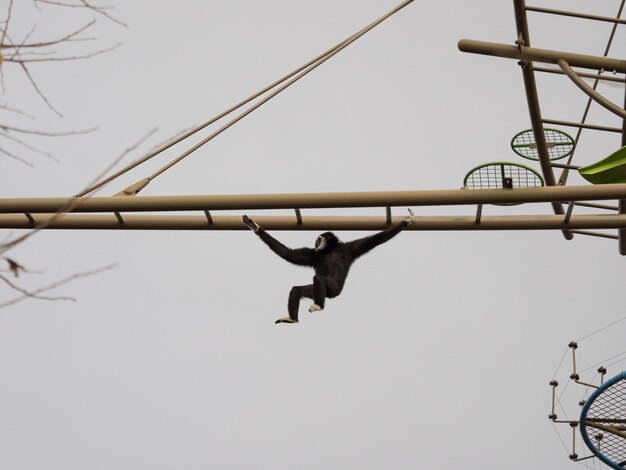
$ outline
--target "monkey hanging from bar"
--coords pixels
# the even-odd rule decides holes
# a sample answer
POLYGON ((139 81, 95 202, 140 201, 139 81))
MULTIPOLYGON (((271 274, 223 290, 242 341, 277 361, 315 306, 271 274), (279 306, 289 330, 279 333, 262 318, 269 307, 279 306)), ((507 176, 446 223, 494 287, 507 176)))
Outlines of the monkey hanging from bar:
POLYGON ((298 323, 298 316, 299 304, 302 297, 311 298, 314 302, 309 308, 309 312, 321 311, 324 307, 326 298, 333 298, 338 296, 342 290, 352 263, 357 259, 377 246, 390 240, 413 222, 415 213, 409 208, 409 217, 392 227, 370 236, 347 242, 341 242, 333 232, 326 232, 318 236, 314 248, 304 248, 292 249, 287 247, 273 237, 246 215, 243 215, 243 222, 248 227, 266 243, 272 251, 285 260, 296 265, 313 267, 315 271, 312 284, 292 287, 288 300, 288 310, 289 316, 277 319, 275 323, 298 323))

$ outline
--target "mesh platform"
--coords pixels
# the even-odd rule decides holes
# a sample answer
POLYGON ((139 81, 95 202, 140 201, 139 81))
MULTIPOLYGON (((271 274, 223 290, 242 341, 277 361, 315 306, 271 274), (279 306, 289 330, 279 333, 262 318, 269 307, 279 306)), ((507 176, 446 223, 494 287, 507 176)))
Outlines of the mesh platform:
POLYGON ((542 177, 535 171, 527 167, 513 163, 499 162, 495 162, 482 165, 471 170, 466 176, 464 180, 464 187, 468 189, 488 189, 511 188, 517 188, 540 187, 544 185, 542 177))
MULTIPOLYGON (((545 136, 550 160, 557 160, 565 157, 573 152, 575 144, 571 136, 561 131, 554 129, 544 129, 545 136)), ((511 147, 514 152, 524 158, 532 160, 538 160, 539 158, 537 147, 532 129, 524 131, 514 136, 511 142, 511 147)))

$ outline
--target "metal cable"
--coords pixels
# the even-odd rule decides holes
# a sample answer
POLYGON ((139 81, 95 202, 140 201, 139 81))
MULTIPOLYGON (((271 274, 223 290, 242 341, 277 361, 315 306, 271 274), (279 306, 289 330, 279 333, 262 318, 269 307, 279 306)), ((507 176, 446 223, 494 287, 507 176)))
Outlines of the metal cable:
POLYGON ((612 326, 626 319, 626 316, 623 317, 597 330, 577 340, 576 342, 579 342, 588 338, 612 326))
POLYGON ((185 152, 151 175, 147 179, 151 181, 172 167, 176 164, 226 130, 273 98, 309 73, 374 28, 391 16, 396 13, 409 4, 414 0, 407 0, 380 18, 345 40, 325 55, 315 62, 311 64, 282 86, 242 113, 185 152))
POLYGON ((297 77, 279 90, 271 95, 236 118, 211 136, 189 150, 161 170, 149 178, 154 178, 211 139, 256 109, 277 94, 340 51, 397 12, 415 0, 407 0, 382 17, 298 68, 228 109, 200 125, 195 127, 137 160, 121 170, 89 187, 76 195, 76 197, 85 196, 161 153, 247 104, 295 76, 297 77))

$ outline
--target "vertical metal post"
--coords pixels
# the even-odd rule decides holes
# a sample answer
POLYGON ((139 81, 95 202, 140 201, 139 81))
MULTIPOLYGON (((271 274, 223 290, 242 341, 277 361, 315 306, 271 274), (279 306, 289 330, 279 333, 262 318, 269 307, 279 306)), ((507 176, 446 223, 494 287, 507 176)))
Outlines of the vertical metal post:
POLYGON ((552 403, 551 412, 548 418, 554 421, 558 418, 555 412, 556 402, 556 388, 558 385, 558 381, 554 380, 550 382, 550 386, 552 387, 552 403))
POLYGON ((572 430, 572 454, 569 456, 571 460, 575 461, 579 458, 576 452, 576 430, 578 423, 573 422, 569 424, 572 430))
MULTIPOLYGON (((545 181, 548 186, 556 186, 556 181, 551 164, 545 136, 540 108, 534 71, 532 62, 525 62, 522 66, 522 72, 529 111, 530 118, 538 153, 540 164, 545 181)), ((514 6, 518 40, 520 48, 526 47, 530 47, 530 40, 526 12, 525 0, 514 0, 514 6)), ((552 202, 553 212, 558 215, 564 215, 564 210, 560 202, 552 202)), ((563 235, 568 241, 574 237, 570 230, 562 230, 563 235)))
POLYGON ((573 341, 571 342, 570 342, 568 346, 572 351, 572 356, 573 372, 570 376, 570 379, 576 381, 580 378, 576 371, 576 357, 575 352, 577 348, 577 343, 573 341))
MULTIPOLYGON (((626 229, 621 228, 617 232, 617 243, 619 246, 619 254, 623 256, 626 255, 626 229)), ((620 214, 626 214, 626 199, 620 199, 618 205, 620 214)))
MULTIPOLYGON (((622 256, 626 255, 626 229, 618 229, 618 246, 619 252, 622 256)), ((626 145, 626 119, 622 119, 622 132, 621 145, 622 147, 626 145)), ((620 199, 618 205, 618 209, 620 214, 626 213, 626 200, 620 199)), ((624 100, 624 107, 626 110, 626 89, 625 87, 624 100)))

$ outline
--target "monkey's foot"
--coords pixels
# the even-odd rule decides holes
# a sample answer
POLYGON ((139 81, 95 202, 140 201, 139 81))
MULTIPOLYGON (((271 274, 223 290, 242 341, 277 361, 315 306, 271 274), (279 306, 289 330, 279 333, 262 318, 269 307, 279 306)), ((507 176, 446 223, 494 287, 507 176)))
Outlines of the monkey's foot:
POLYGON ((288 317, 279 318, 279 319, 275 321, 275 324, 282 323, 298 323, 298 321, 293 319, 292 318, 288 316, 288 317))
POLYGON ((318 305, 314 303, 309 308, 309 312, 314 312, 321 311, 323 308, 318 305))

